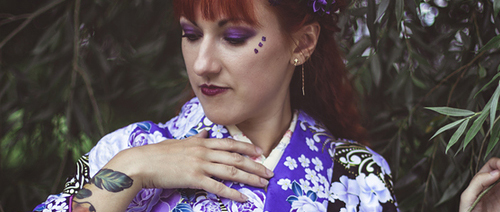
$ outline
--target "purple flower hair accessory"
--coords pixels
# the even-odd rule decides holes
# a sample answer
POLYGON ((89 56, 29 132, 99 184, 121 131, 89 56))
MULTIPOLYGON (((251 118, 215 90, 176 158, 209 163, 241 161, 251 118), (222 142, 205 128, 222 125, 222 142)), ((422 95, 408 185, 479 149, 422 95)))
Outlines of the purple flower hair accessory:
MULTIPOLYGON (((329 15, 332 9, 332 5, 337 1, 333 0, 329 4, 329 0, 309 0, 308 5, 308 6, 312 7, 314 12, 322 15, 325 13, 329 15), (328 7, 328 11, 327 9, 328 7)), ((276 6, 280 4, 281 0, 268 0, 271 6, 276 6)))

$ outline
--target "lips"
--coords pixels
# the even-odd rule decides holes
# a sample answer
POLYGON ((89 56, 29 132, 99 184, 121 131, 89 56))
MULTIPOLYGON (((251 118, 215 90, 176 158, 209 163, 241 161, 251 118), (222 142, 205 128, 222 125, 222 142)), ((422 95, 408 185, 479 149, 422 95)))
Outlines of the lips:
POLYGON ((226 87, 221 87, 212 85, 208 85, 204 84, 200 86, 202 93, 207 96, 215 96, 219 94, 223 93, 229 89, 226 87))

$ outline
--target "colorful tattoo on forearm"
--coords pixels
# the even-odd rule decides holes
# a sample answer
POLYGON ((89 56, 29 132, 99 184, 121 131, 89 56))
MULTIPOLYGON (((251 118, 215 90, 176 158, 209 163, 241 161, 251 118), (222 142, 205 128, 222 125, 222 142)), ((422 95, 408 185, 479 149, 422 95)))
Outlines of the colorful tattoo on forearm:
MULTIPOLYGON (((115 193, 131 187, 133 183, 133 181, 130 177, 123 173, 118 171, 114 171, 110 169, 101 169, 90 181, 90 183, 95 185, 98 189, 104 189, 110 192, 114 192, 115 193)), ((73 200, 72 204, 73 208, 73 211, 84 212, 94 212, 96 211, 93 205, 89 202, 78 202, 73 200)), ((75 196, 76 199, 84 199, 92 196, 92 192, 86 188, 82 188, 75 196)))

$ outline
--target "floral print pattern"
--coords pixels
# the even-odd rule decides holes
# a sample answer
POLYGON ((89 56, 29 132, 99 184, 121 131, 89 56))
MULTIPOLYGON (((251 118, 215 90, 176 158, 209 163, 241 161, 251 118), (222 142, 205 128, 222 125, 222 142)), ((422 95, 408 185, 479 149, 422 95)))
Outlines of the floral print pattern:
MULTIPOLYGON (((382 157, 370 149, 352 141, 336 139, 325 130, 320 124, 303 112, 299 112, 296 128, 291 135, 290 144, 283 148, 283 155, 274 170, 275 176, 270 179, 268 187, 264 188, 257 188, 239 183, 224 181, 220 181, 228 186, 239 191, 249 197, 248 201, 243 203, 220 197, 202 190, 184 189, 144 189, 139 192, 129 205, 127 211, 167 211, 184 212, 207 211, 255 211, 259 212, 278 211, 295 211, 299 212, 316 211, 398 211, 392 187, 392 181, 388 164, 382 157)), ((90 178, 114 156, 120 151, 132 147, 157 143, 167 139, 181 139, 194 135, 201 130, 207 130, 211 138, 226 138, 231 136, 224 126, 213 123, 206 117, 198 100, 195 98, 184 105, 180 114, 165 124, 155 124, 151 122, 136 123, 116 131, 102 138, 88 155, 87 170, 91 173, 84 177, 90 178)), ((51 195, 44 203, 37 206, 34 211, 68 211, 69 202, 71 197, 69 194, 51 195)))

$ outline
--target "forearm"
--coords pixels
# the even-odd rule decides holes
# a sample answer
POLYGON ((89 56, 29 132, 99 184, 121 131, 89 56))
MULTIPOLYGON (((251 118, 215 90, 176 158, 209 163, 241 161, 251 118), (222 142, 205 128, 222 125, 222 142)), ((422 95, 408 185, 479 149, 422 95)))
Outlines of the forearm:
POLYGON ((138 178, 136 173, 138 173, 132 164, 128 161, 128 157, 120 153, 96 174, 84 188, 79 191, 78 194, 73 197, 71 204, 73 211, 124 211, 138 192, 142 189, 142 184, 138 178))

